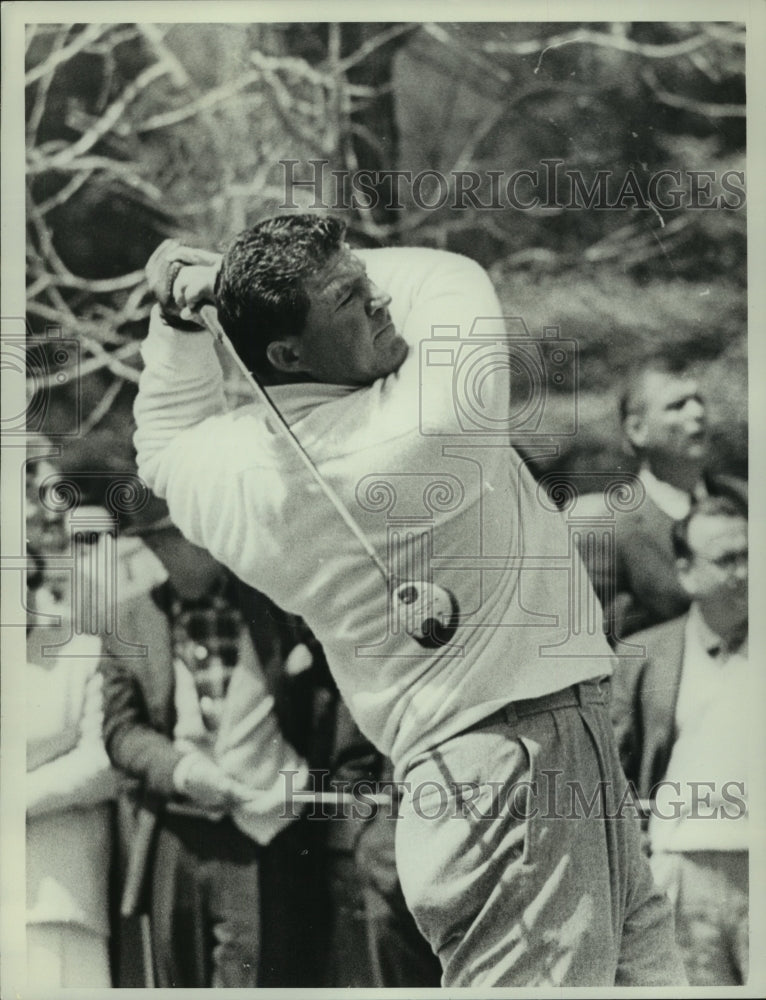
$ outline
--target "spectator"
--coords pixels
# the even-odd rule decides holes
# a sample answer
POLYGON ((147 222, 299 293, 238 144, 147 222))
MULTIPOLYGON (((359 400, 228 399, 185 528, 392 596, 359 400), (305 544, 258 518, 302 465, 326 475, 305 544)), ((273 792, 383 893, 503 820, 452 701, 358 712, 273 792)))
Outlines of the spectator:
POLYGON ((259 985, 261 938, 260 862, 266 846, 286 824, 280 768, 296 771, 296 788, 306 777, 306 765, 280 734, 260 663, 238 605, 235 582, 207 552, 188 543, 165 517, 137 528, 167 570, 168 579, 148 593, 137 593, 119 609, 119 640, 145 646, 145 656, 112 656, 109 645, 101 665, 105 680, 105 742, 114 765, 134 780, 129 789, 135 808, 135 827, 122 913, 145 907, 150 914, 154 970, 159 987, 242 987, 259 985))
MULTIPOLYGON (((393 804, 361 809, 328 807, 324 824, 315 824, 326 896, 326 921, 321 945, 323 956, 318 986, 341 988, 436 988, 440 982, 440 964, 419 931, 405 903, 397 873, 394 852, 396 826, 395 795, 393 804)), ((392 766, 357 729, 344 702, 330 681, 322 714, 317 719, 318 740, 331 744, 322 755, 328 763, 328 786, 363 795, 377 788, 391 792, 392 766)))
POLYGON ((102 691, 98 665, 101 643, 97 635, 75 634, 67 643, 64 639, 71 616, 71 571, 55 572, 38 556, 35 568, 28 573, 27 699, 27 817, 26 838, 28 986, 34 991, 68 987, 110 987, 109 956, 108 880, 111 848, 111 817, 109 803, 114 793, 114 779, 102 741, 102 691), (60 625, 42 622, 39 616, 58 616, 60 625))
POLYGON ((583 553, 594 587, 604 608, 607 632, 615 640, 685 613, 690 599, 677 578, 671 536, 673 523, 687 516, 692 502, 710 494, 746 498, 746 484, 733 477, 712 474, 708 468, 708 432, 706 408, 696 379, 687 372, 658 357, 628 374, 620 401, 620 413, 626 446, 636 455, 646 498, 638 509, 619 514, 616 522, 615 557, 612 566, 599 562, 592 551, 583 553))
POLYGON ((747 750, 741 735, 743 707, 750 703, 747 643, 747 522, 743 507, 726 498, 707 497, 673 530, 679 581, 692 603, 686 615, 635 635, 634 640, 645 645, 648 657, 641 662, 626 660, 614 676, 613 719, 624 769, 641 797, 654 800, 648 829, 653 873, 674 904, 677 936, 691 985, 741 985, 747 981, 748 947, 748 847, 746 815, 747 750))

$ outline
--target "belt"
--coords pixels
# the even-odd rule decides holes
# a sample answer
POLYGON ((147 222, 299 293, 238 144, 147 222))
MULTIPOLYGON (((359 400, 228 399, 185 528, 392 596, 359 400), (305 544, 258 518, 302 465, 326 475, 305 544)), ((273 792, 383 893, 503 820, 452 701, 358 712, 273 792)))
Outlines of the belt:
MULTIPOLYGON (((603 676, 574 684, 566 688, 534 698, 517 700, 509 703, 489 716, 478 720, 461 732, 452 736, 462 736, 501 721, 512 725, 514 720, 535 715, 562 708, 599 704, 606 705, 609 697, 609 676, 603 676)), ((413 768, 430 757, 435 748, 431 747, 427 750, 419 752, 402 770, 402 778, 406 778, 413 768)))
POLYGON ((525 717, 560 708, 581 706, 593 704, 606 704, 608 697, 609 678, 605 676, 575 684, 561 690, 535 698, 518 700, 511 703, 508 708, 519 717, 525 717))

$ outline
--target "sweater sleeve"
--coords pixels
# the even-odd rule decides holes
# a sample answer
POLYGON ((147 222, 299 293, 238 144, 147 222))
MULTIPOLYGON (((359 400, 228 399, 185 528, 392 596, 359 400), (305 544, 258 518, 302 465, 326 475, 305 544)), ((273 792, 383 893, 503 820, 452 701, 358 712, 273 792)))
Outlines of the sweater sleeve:
POLYGON ((382 381, 381 392, 390 399, 392 409, 416 423, 424 434, 460 434, 464 429, 461 417, 474 415, 480 426, 507 426, 509 382, 509 341, 502 309, 488 274, 475 261, 458 254, 423 248, 391 249, 361 253, 374 280, 392 296, 391 316, 411 351, 399 371, 382 381))
POLYGON ((222 371, 216 355, 212 338, 207 332, 183 333, 167 325, 156 306, 152 311, 148 335, 141 349, 145 366, 141 376, 134 411, 137 427, 134 439, 136 448, 139 474, 158 496, 165 497, 174 489, 182 489, 188 479, 198 471, 188 449, 173 446, 182 432, 202 424, 207 418, 226 411, 222 371))

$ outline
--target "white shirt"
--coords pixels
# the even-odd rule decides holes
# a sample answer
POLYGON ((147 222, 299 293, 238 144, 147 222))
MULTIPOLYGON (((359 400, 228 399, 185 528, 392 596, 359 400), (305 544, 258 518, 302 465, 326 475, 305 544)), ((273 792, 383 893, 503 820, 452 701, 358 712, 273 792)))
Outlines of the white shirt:
POLYGON ((281 606, 302 616, 323 646, 342 695, 361 730, 401 769, 413 755, 459 732, 513 700, 541 696, 581 680, 611 672, 611 652, 603 636, 599 608, 559 513, 538 494, 536 483, 508 441, 509 376, 507 336, 499 302, 484 270, 465 258, 429 249, 360 251, 373 281, 392 296, 391 315, 411 351, 398 371, 364 388, 319 384, 282 385, 269 390, 289 424, 384 561, 388 555, 401 579, 432 578, 458 598, 462 622, 450 648, 422 649, 393 618, 383 578, 257 403, 226 413, 221 372, 209 334, 175 333, 154 313, 143 349, 145 365, 135 409, 139 471, 156 493, 166 498, 173 518, 184 533, 281 606), (496 433, 476 435, 459 422, 475 400, 461 380, 463 373, 481 377, 481 417, 496 433), (579 587, 578 600, 591 608, 593 631, 572 628, 569 597, 579 587), (492 355, 485 367, 478 363, 482 349, 492 355))
MULTIPOLYGON (((247 628, 243 627, 238 641, 239 659, 230 679, 216 733, 208 732, 204 722, 195 681, 188 667, 177 657, 174 661, 174 702, 176 721, 173 737, 175 745, 183 752, 200 751, 213 759, 227 775, 254 790, 253 799, 231 811, 232 820, 245 834, 264 846, 293 818, 293 811, 285 806, 285 771, 290 773, 290 788, 300 790, 308 784, 308 764, 287 741, 280 730, 263 667, 247 628)), ((141 539, 119 539, 120 596, 134 597, 168 580, 167 571, 158 558, 141 539)), ((215 810, 199 807, 195 812, 213 817, 222 815, 215 810)))
MULTIPOLYGON (((174 731, 174 745, 185 753, 195 751, 203 753, 218 764, 225 773, 253 790, 253 798, 231 811, 232 819, 239 828, 259 844, 266 845, 295 816, 285 800, 285 787, 300 791, 308 782, 308 764, 283 737, 274 710, 274 699, 269 690, 263 668, 247 630, 244 626, 238 641, 239 659, 233 670, 221 708, 221 716, 214 733, 206 728, 194 679, 188 667, 178 658, 174 663, 175 684, 174 697, 177 719, 174 731)), ((221 816, 217 811, 200 807, 199 812, 214 817, 221 816)))
POLYGON ((680 793, 667 785, 657 797, 656 805, 662 816, 652 815, 649 827, 653 850, 746 850, 748 845, 747 808, 748 742, 741 738, 743 712, 750 703, 750 675, 746 639, 737 650, 728 654, 721 647, 721 640, 707 625, 694 603, 690 610, 686 629, 683 662, 675 716, 677 734, 665 779, 666 783, 679 783, 680 793))
POLYGON ((665 513, 674 520, 678 521, 684 519, 688 514, 691 508, 692 496, 698 501, 707 495, 707 490, 702 479, 690 493, 657 478, 648 467, 644 466, 639 470, 639 477, 645 489, 647 496, 665 513))

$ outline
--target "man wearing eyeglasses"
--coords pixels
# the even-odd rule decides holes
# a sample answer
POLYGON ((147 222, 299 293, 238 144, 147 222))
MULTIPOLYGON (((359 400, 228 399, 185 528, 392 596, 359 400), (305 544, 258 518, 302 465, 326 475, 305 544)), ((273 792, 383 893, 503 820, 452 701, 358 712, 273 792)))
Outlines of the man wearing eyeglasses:
POLYGON ((644 645, 647 654, 643 662, 624 660, 613 679, 612 711, 623 768, 642 798, 649 800, 648 840, 654 877, 668 894, 675 909, 676 934, 691 985, 742 985, 747 981, 748 932, 747 740, 742 732, 748 704, 752 704, 748 657, 747 513, 744 507, 728 497, 707 497, 674 527, 673 538, 679 582, 692 600, 686 615, 632 636, 632 642, 644 645))

